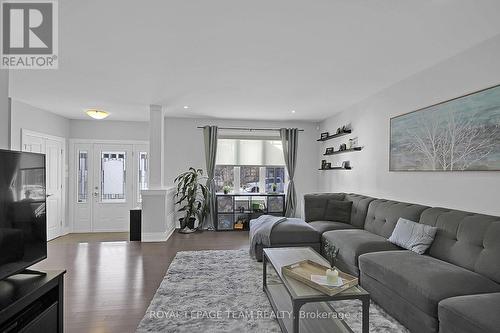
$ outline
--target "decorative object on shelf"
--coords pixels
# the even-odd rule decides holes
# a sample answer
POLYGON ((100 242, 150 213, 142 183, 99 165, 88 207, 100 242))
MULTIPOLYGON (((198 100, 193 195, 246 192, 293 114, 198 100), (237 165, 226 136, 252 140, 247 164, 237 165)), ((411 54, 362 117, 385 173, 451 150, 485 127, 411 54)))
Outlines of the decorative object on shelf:
POLYGON ((322 160, 321 163, 321 169, 324 169, 325 168, 325 164, 328 162, 326 160, 322 160))
POLYGON ((351 169, 350 162, 351 161, 343 161, 342 164, 342 168, 347 169, 351 169))
POLYGON ((275 193, 277 192, 278 185, 275 183, 273 183, 272 186, 272 192, 275 193))
POLYGON ((354 137, 354 138, 349 139, 352 140, 352 147, 357 147, 359 146, 358 141, 358 137, 354 137))
POLYGON ((225 194, 229 194, 231 192, 232 188, 229 186, 227 185, 223 187, 223 193, 225 194))
POLYGON ((353 145, 353 140, 352 138, 348 140, 347 148, 350 149, 351 149, 356 146, 353 145))
POLYGON ((240 215, 239 217, 238 215, 236 222, 234 224, 234 229, 237 230, 243 230, 244 228, 244 226, 247 221, 247 217, 244 215, 240 215))
POLYGON ((500 171, 500 85, 486 89, 395 117, 390 119, 390 171, 500 171))
POLYGON ((334 134, 328 134, 328 136, 324 137, 325 136, 320 136, 320 138, 316 140, 319 141, 324 141, 339 137, 350 134, 352 131, 352 130, 347 128, 347 126, 343 126, 345 127, 345 131, 341 128, 337 129, 337 132, 334 134))
POLYGON ((331 164, 332 163, 329 162, 325 163, 324 169, 331 169, 331 164))
POLYGON ((334 152, 334 148, 332 147, 328 147, 327 149, 326 147, 326 151, 325 154, 332 154, 334 152))
POLYGON ((347 150, 347 146, 344 142, 344 144, 341 144, 339 148, 339 151, 343 151, 347 150))
POLYGON ((327 139, 329 135, 329 132, 324 132, 320 134, 320 139, 323 140, 327 139))
POLYGON ((203 170, 190 167, 189 170, 181 174, 174 179, 174 183, 177 185, 175 197, 177 201, 174 203, 177 205, 181 205, 177 212, 184 212, 184 217, 179 219, 181 227, 179 231, 181 233, 191 233, 197 230, 194 226, 196 218, 198 219, 198 227, 200 227, 208 213, 208 197, 210 194, 208 188, 201 182, 206 180, 208 178, 203 176, 203 170))

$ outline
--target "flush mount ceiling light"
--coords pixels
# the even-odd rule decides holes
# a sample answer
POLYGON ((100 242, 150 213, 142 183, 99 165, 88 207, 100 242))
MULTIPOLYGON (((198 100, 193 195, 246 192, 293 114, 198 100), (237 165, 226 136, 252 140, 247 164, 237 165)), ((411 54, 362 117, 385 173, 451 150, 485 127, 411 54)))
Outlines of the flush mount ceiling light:
POLYGON ((295 110, 291 110, 291 113, 296 113, 296 111, 295 110))
POLYGON ((86 112, 86 114, 94 119, 100 120, 104 119, 109 116, 109 113, 105 111, 96 109, 88 109, 84 112, 86 112))
POLYGON ((185 105, 187 106, 182 107, 185 109, 189 109, 189 106, 185 105))

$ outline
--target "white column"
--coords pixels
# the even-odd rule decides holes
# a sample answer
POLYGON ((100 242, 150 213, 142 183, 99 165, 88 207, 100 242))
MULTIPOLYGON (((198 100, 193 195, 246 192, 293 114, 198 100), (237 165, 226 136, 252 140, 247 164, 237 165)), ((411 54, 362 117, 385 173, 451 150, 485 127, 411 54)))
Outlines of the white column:
POLYGON ((165 112, 161 105, 150 105, 150 127, 149 184, 149 189, 142 191, 142 196, 143 200, 142 207, 142 233, 141 238, 143 242, 158 242, 167 240, 175 229, 175 223, 174 218, 175 214, 174 199, 174 188, 165 188, 164 179, 164 170, 165 166, 164 151, 164 118, 165 112))
POLYGON ((150 159, 149 179, 150 189, 161 189, 164 185, 164 124, 165 112, 161 105, 150 105, 150 141, 149 139, 150 147, 149 146, 150 154, 149 161, 150 159))

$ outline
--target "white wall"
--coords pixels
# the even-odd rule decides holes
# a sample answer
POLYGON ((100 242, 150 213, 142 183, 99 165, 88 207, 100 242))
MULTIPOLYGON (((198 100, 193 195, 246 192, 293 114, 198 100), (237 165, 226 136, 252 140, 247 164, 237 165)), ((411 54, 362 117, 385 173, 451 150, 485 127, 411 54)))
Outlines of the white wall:
POLYGON ((12 100, 11 131, 11 149, 16 150, 21 150, 21 129, 26 129, 42 133, 65 138, 68 138, 69 134, 70 122, 68 119, 50 112, 24 103, 16 100, 12 100))
POLYGON ((69 134, 71 138, 84 139, 118 140, 130 140, 149 141, 149 122, 122 121, 104 120, 99 121, 93 120, 70 120, 70 130, 69 134))
MULTIPOLYGON (((500 215, 500 172, 389 172, 389 121, 392 117, 500 83, 500 35, 467 51, 434 66, 388 88, 358 104, 328 119, 321 123, 321 130, 331 132, 343 124, 351 123, 353 128, 353 137, 358 136, 360 145, 366 147, 360 152, 329 157, 330 161, 350 160, 354 169, 350 171, 322 171, 318 177, 321 191, 342 191, 359 193, 372 196, 489 214, 500 215)), ((322 144, 321 155, 327 146, 334 144, 337 149, 342 140, 335 139, 322 144)))
POLYGON ((317 190, 317 182, 316 171, 319 165, 318 156, 318 148, 316 140, 318 133, 316 129, 317 124, 305 122, 279 122, 257 121, 232 120, 195 119, 165 118, 165 181, 167 185, 171 185, 176 176, 191 166, 197 168, 201 168, 206 171, 203 135, 202 130, 197 128, 198 126, 209 125, 217 125, 221 127, 260 127, 264 128, 297 127, 305 130, 299 133, 299 141, 297 167, 295 175, 295 181, 299 205, 297 212, 301 213, 301 198, 303 194, 313 192, 317 190))
POLYGON ((9 72, 3 68, 0 72, 0 149, 9 149, 9 122, 10 124, 8 91, 9 83, 9 72))

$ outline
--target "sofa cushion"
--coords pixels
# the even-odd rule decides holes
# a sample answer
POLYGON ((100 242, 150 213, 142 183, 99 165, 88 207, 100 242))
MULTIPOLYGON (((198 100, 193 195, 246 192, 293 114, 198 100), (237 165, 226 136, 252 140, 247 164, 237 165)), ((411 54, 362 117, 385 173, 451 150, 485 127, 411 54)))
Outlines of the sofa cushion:
POLYGON ((376 199, 370 203, 364 227, 366 230, 383 237, 389 238, 399 218, 404 218, 413 221, 419 221, 421 213, 430 207, 420 205, 388 200, 382 199, 376 199))
POLYGON ((472 295, 454 297, 446 299, 440 302, 438 310, 439 318, 439 332, 444 333, 491 333, 498 332, 500 327, 500 318, 499 314, 500 308, 500 293, 490 293, 486 294, 472 295))
POLYGON ((424 254, 427 249, 429 248, 433 241, 438 228, 427 225, 400 218, 397 223, 391 235, 388 240, 392 243, 401 247, 419 254, 424 254))
POLYGON ((366 218, 369 205, 375 198, 357 194, 351 193, 349 194, 345 194, 344 200, 353 202, 352 206, 350 224, 358 228, 362 229, 364 226, 366 218))
POLYGON ((341 222, 344 223, 350 223, 352 206, 353 203, 351 201, 337 200, 330 199, 327 203, 324 220, 341 222))
POLYGON ((326 220, 324 218, 328 200, 332 199, 335 200, 344 200, 345 194, 343 193, 317 193, 313 194, 308 194, 304 195, 304 213, 306 222, 321 220, 326 220))
POLYGON ((311 226, 317 231, 322 234, 323 233, 327 231, 337 230, 350 229, 355 229, 355 227, 350 224, 346 223, 339 222, 333 221, 312 221, 314 222, 309 222, 310 227, 311 226))
POLYGON ((454 264, 483 275, 500 284, 500 217, 472 213, 442 208, 432 208, 425 211, 422 215, 419 222, 425 224, 437 227, 438 229, 435 239, 429 250, 430 255, 437 258, 454 264))
POLYGON ((300 243, 321 243, 321 234, 317 231, 314 228, 304 221, 299 219, 288 219, 288 220, 279 224, 275 225, 271 232, 270 239, 271 245, 281 244, 300 243))
POLYGON ((500 291, 500 285, 483 276, 460 267, 426 255, 419 255, 413 252, 404 250, 373 253, 362 255, 359 259, 359 267, 363 274, 375 279, 424 312, 435 317, 438 315, 438 303, 444 299, 455 296, 500 291))
POLYGON ((322 242, 324 243, 328 242, 338 248, 339 252, 337 258, 339 268, 349 273, 358 275, 358 257, 362 254, 379 251, 388 251, 402 249, 391 243, 383 237, 376 235, 364 230, 354 229, 356 230, 344 230, 328 231, 323 234, 322 242))

